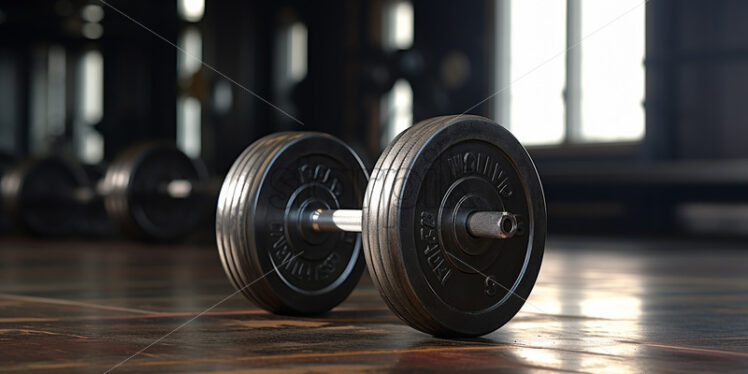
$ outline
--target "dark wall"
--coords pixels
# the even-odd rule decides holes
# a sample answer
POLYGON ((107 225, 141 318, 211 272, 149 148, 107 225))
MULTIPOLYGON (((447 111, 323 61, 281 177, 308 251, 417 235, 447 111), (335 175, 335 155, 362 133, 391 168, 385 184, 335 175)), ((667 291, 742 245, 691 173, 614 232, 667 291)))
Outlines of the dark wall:
POLYGON ((648 151, 653 158, 676 159, 719 159, 748 157, 748 69, 748 2, 736 0, 653 0, 647 6, 647 94, 646 103, 647 113, 648 151))
POLYGON ((177 37, 177 18, 162 16, 168 14, 176 14, 176 1, 143 2, 134 1, 112 1, 110 4, 129 17, 146 26, 148 30, 110 8, 102 22, 105 31, 99 43, 104 61, 104 113, 102 121, 97 127, 105 139, 105 156, 110 160, 126 147, 136 142, 148 139, 174 139, 176 135, 176 119, 175 100, 177 93, 177 50, 161 37, 173 42, 177 37))

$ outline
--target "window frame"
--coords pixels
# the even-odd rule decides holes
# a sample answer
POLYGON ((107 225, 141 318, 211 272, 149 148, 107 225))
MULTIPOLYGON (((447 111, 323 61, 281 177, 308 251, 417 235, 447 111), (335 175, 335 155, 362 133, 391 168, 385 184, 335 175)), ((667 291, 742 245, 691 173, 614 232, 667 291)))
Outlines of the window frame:
MULTIPOLYGON (((555 158, 568 158, 591 157, 596 155, 609 156, 634 156, 648 137, 647 115, 646 110, 647 73, 645 68, 644 98, 642 104, 645 108, 644 119, 644 133, 641 138, 634 140, 607 141, 603 140, 584 140, 582 134, 582 100, 581 95, 582 73, 582 50, 575 45, 582 42, 582 0, 566 0, 566 48, 564 52, 565 66, 565 82, 562 94, 564 103, 564 135, 561 142, 555 143, 525 145, 533 156, 555 158)), ((511 86, 508 58, 511 52, 510 37, 511 0, 495 0, 495 39, 494 44, 496 50, 494 56, 495 65, 494 92, 502 88, 511 86)), ((500 102, 491 107, 495 119, 503 124, 510 122, 510 95, 498 95, 494 98, 500 102)), ((644 64, 647 58, 647 8, 645 5, 645 45, 644 64)))

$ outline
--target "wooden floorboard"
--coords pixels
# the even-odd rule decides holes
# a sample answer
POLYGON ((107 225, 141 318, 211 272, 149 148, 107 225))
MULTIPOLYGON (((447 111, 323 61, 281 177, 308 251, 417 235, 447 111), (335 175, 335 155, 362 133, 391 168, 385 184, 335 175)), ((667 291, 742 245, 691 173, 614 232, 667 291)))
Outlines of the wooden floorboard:
POLYGON ((538 283, 527 304, 513 320, 497 331, 477 340, 449 340, 430 337, 406 326, 388 310, 366 276, 348 300, 326 315, 312 318, 276 316, 257 309, 239 294, 205 312, 234 291, 222 271, 216 250, 208 245, 149 245, 101 241, 34 241, 18 238, 0 239, 0 372, 26 371, 39 372, 114 372, 268 373, 391 372, 574 372, 599 373, 652 372, 677 373, 748 372, 748 244, 676 241, 577 240, 566 238, 550 240, 538 283))

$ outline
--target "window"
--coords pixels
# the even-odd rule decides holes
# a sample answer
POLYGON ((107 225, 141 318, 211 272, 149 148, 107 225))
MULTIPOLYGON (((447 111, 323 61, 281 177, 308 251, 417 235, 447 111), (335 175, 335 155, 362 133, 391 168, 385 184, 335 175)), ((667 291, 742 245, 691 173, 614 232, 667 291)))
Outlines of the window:
MULTIPOLYGON (((191 95, 190 88, 195 84, 194 79, 201 79, 195 75, 201 70, 203 52, 202 35, 198 27, 194 25, 188 25, 182 29, 178 41, 177 68, 178 78, 183 90, 177 99, 177 114, 176 145, 187 155, 194 158, 200 157, 202 144, 202 106, 199 99, 191 95)), ((202 2, 190 1, 180 1, 180 12, 185 20, 192 21, 198 21, 202 16, 202 2)))
MULTIPOLYGON (((385 94, 381 102, 382 131, 380 144, 383 148, 398 134, 412 125, 413 119, 412 111, 413 101, 413 93, 411 85, 407 80, 399 79, 394 84, 391 90, 385 94)), ((412 3, 405 1, 394 1, 384 5, 382 19, 382 45, 385 50, 390 51, 410 48, 413 44, 414 26, 414 16, 412 3)))
POLYGON ((83 24, 81 27, 81 32, 83 36, 89 39, 99 39, 103 34, 103 28, 100 23, 104 16, 104 10, 100 5, 94 4, 88 4, 83 7, 81 11, 81 19, 83 20, 83 24))
POLYGON ((617 0, 613 1, 581 0, 581 37, 589 36, 582 43, 580 48, 581 56, 581 140, 597 141, 634 140, 642 138, 644 134, 644 80, 645 72, 643 62, 645 54, 645 40, 644 7, 639 0, 617 0))
POLYGON ((202 102, 190 92, 192 87, 196 84, 195 79, 202 79, 196 75, 202 67, 203 49, 203 39, 199 27, 196 23, 203 19, 205 8, 205 0, 178 0, 176 5, 181 19, 187 23, 181 29, 178 41, 177 72, 179 81, 182 91, 177 99, 177 114, 176 145, 187 155, 194 158, 200 157, 202 145, 202 102))
POLYGON ((301 81, 306 76, 307 70, 307 39, 308 39, 306 26, 300 22, 296 22, 287 27, 286 34, 288 51, 287 52, 289 57, 287 61, 286 74, 290 80, 297 82, 301 81))
MULTIPOLYGON (((293 116, 299 115, 298 110, 293 100, 292 95, 294 88, 306 77, 308 66, 308 31, 306 25, 298 19, 294 13, 289 11, 276 33, 274 76, 274 103, 285 112, 293 116)), ((280 122, 288 122, 291 118, 280 112, 274 112, 280 122)))
POLYGON ((193 22, 197 22, 201 20, 204 14, 205 4, 205 0, 178 0, 177 7, 179 13, 182 19, 186 21, 193 22))
POLYGON ((89 50, 82 55, 79 61, 78 101, 75 125, 75 139, 79 158, 86 163, 93 164, 101 162, 104 156, 104 138, 92 127, 99 123, 103 116, 103 90, 104 64, 102 54, 97 50, 89 50))
POLYGON ((497 119, 504 124, 525 144, 557 144, 565 142, 632 141, 641 139, 644 134, 644 60, 645 46, 644 3, 640 0, 497 0, 497 52, 498 68, 495 104, 497 119))

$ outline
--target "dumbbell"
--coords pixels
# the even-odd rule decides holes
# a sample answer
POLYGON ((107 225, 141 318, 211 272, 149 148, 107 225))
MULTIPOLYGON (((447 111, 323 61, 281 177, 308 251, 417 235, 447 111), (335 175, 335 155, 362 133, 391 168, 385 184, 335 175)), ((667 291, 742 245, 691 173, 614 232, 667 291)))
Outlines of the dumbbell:
POLYGON ((397 136, 380 157, 369 179, 366 167, 349 147, 330 135, 311 132, 290 132, 273 134, 254 142, 237 158, 226 177, 219 196, 216 220, 216 239, 223 267, 232 284, 258 306, 275 313, 302 315, 322 313, 341 303, 356 285, 366 264, 375 286, 393 312, 416 329, 436 336, 457 337, 479 336, 498 329, 519 311, 534 285, 542 260, 546 231, 545 201, 539 177, 528 153, 507 130, 486 118, 465 115, 438 117, 422 121, 397 136))
POLYGON ((136 237, 161 240, 176 239, 190 232, 201 220, 206 202, 217 195, 219 183, 209 181, 205 168, 199 161, 191 159, 171 144, 150 142, 131 147, 118 156, 106 170, 104 177, 97 181, 91 181, 81 166, 63 157, 51 156, 26 160, 5 175, 1 183, 3 198, 13 220, 21 227, 34 234, 52 236, 69 234, 78 231, 84 210, 89 213, 99 204, 109 218, 125 232, 136 237))

